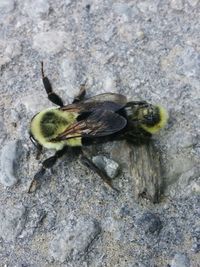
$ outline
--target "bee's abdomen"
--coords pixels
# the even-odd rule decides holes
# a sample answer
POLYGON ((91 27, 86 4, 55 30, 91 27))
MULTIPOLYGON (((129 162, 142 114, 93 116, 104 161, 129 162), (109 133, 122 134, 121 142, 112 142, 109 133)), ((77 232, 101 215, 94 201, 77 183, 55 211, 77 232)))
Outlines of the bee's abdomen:
POLYGON ((40 126, 42 134, 44 137, 48 138, 53 136, 59 132, 59 128, 62 127, 64 126, 62 125, 67 125, 68 123, 66 119, 58 115, 54 112, 53 111, 49 111, 44 114, 40 122, 40 126))

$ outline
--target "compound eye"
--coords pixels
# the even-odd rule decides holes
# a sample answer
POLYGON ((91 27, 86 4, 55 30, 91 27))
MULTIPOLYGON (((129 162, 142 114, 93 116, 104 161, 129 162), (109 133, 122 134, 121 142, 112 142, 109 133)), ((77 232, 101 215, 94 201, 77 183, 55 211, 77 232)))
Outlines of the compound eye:
POLYGON ((147 121, 152 122, 153 121, 153 117, 151 113, 149 114, 145 116, 144 116, 147 121))

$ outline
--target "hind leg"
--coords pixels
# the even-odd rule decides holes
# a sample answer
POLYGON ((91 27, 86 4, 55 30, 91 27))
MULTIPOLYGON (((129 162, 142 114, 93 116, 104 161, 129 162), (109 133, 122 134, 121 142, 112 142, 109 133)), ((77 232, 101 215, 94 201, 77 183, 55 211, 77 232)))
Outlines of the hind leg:
POLYGON ((87 156, 84 152, 83 150, 82 153, 80 157, 80 159, 83 165, 84 165, 91 170, 97 174, 98 174, 99 177, 111 188, 118 193, 119 193, 119 190, 115 188, 112 184, 112 181, 110 177, 102 170, 97 167, 87 156))
POLYGON ((55 155, 50 157, 42 162, 42 166, 40 170, 36 173, 29 187, 28 192, 28 193, 32 193, 35 192, 38 187, 40 187, 42 179, 47 169, 51 168, 57 161, 57 160, 65 154, 67 150, 67 147, 64 147, 63 149, 56 152, 55 155))

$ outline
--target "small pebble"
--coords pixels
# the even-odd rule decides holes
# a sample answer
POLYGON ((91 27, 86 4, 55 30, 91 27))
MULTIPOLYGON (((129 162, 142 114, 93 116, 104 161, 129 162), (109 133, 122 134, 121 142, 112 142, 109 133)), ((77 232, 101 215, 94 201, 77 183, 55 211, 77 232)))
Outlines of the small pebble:
POLYGON ((9 41, 5 39, 0 39, 0 66, 4 66, 3 65, 8 63, 13 59, 21 54, 22 47, 20 42, 16 40, 9 40, 9 41))
POLYGON ((17 141, 11 141, 4 146, 1 152, 1 170, 0 181, 4 186, 8 186, 8 187, 12 186, 17 183, 18 179, 16 171, 17 171, 18 165, 18 161, 20 156, 22 152, 22 145, 20 141, 19 140, 17 141))
POLYGON ((181 0, 171 0, 171 7, 176 10, 182 10, 183 8, 183 1, 181 0))
POLYGON ((190 267, 190 261, 186 254, 182 253, 179 253, 175 254, 175 255, 171 263, 171 267, 190 267))
POLYGON ((94 156, 92 159, 93 163, 102 170, 105 171, 108 176, 113 179, 114 178, 118 175, 119 171, 120 167, 119 169, 119 164, 116 162, 104 156, 94 156))
POLYGON ((13 0, 1 0, 0 3, 0 13, 4 14, 7 13, 11 12, 14 8, 15 1, 13 0))
POLYGON ((57 53, 61 51, 66 40, 67 41, 69 42, 69 39, 71 38, 67 37, 66 32, 58 31, 50 31, 48 32, 41 32, 37 34, 33 37, 33 48, 39 52, 42 53, 52 54, 52 55, 57 53))
POLYGON ((27 0, 29 1, 24 1, 24 7, 25 11, 28 15, 30 17, 34 19, 40 18, 41 17, 46 16, 48 15, 50 6, 49 5, 49 1, 47 0, 37 0, 31 1, 33 0, 27 0))
POLYGON ((146 212, 138 219, 137 224, 145 233, 146 234, 150 233, 152 234, 161 230, 162 226, 161 220, 160 220, 159 216, 154 214, 155 213, 148 212, 146 212))
POLYGON ((83 217, 79 217, 78 221, 62 222, 63 225, 60 228, 59 226, 56 235, 54 232, 54 238, 50 245, 50 249, 49 253, 54 259, 62 263, 67 260, 68 261, 76 260, 80 259, 92 244, 94 240, 99 234, 101 230, 99 224, 94 220, 83 217))
POLYGON ((25 207, 21 205, 16 205, 18 206, 11 206, 13 207, 8 206, 4 206, 4 207, 0 209, 0 237, 2 237, 5 242, 13 241, 21 232, 23 230, 26 218, 26 211, 25 207))

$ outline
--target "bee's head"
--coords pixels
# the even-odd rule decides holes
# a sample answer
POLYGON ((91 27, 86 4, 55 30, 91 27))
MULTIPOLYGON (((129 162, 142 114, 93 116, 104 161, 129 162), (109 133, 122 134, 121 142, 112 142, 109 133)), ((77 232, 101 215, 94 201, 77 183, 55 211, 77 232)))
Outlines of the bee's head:
POLYGON ((166 110, 163 107, 149 104, 138 109, 138 118, 141 122, 141 127, 146 131, 152 134, 156 133, 157 132, 166 125, 168 118, 168 114, 166 110))
POLYGON ((150 127, 155 125, 156 124, 160 121, 160 112, 158 107, 150 104, 147 104, 149 105, 139 108, 138 115, 138 117, 145 125, 150 127))

